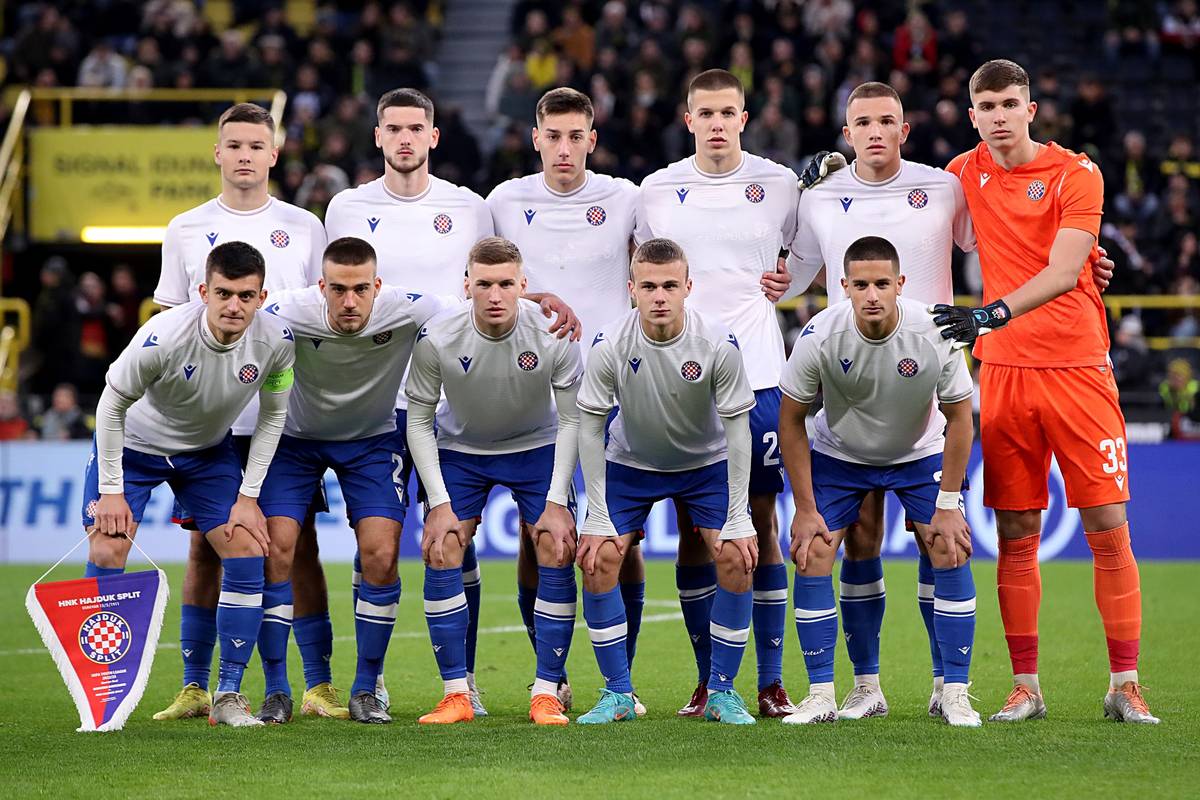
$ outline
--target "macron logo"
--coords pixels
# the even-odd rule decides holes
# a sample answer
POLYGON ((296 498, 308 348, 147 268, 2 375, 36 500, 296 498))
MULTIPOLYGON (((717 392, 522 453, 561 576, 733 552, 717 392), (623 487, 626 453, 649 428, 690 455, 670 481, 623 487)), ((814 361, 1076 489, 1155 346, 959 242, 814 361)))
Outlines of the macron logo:
POLYGON ((1086 169, 1090 172, 1093 172, 1093 163, 1086 159, 1076 162, 1082 167, 1086 169))
POLYGON ((465 374, 468 371, 472 361, 472 358, 464 356, 458 358, 458 360, 463 369, 465 374))
POLYGON ((564 648, 553 648, 553 652, 554 652, 556 656, 562 656, 564 652, 564 648))
POLYGON ((636 374, 640 366, 641 360, 640 358, 634 358, 629 360, 630 367, 636 374))
POLYGON ((195 364, 188 364, 183 367, 183 371, 185 375, 185 380, 191 381, 190 380, 197 368, 195 364))
POLYGON ((815 323, 810 322, 803 330, 801 334, 801 338, 802 338, 815 332, 815 323))
POLYGON ((314 350, 318 349, 320 345, 322 340, 318 338, 310 338, 310 340, 314 346, 314 350))
POLYGON ((958 648, 958 651, 964 655, 964 656, 967 655, 970 650, 970 646, 966 646, 958 648))
POLYGON ((1123 488, 1124 480, 1124 476, 1116 475, 1114 478, 1119 490, 1123 488))
POLYGON ((381 218, 377 217, 372 217, 367 219, 368 224, 372 233, 375 232, 377 227, 381 220, 381 218))
POLYGON ((159 343, 158 338, 156 333, 151 333, 149 337, 145 341, 142 346, 143 348, 155 346, 158 346, 159 343))
POLYGON ((210 232, 205 235, 210 244, 210 246, 214 246, 219 234, 218 232, 210 232))
POLYGON ((679 200, 680 204, 683 204, 690 190, 685 188, 676 189, 676 193, 679 200))
POLYGON ((235 647, 240 648, 246 644, 245 640, 237 639, 231 639, 231 642, 235 647))
POLYGON ((407 299, 411 302, 415 302, 423 296, 419 293, 411 292, 405 295, 407 299))
POLYGON ((983 188, 991 177, 990 174, 980 172, 980 188, 983 188))
POLYGON ((848 197, 840 198, 840 202, 843 208, 844 212, 848 212, 849 208, 853 202, 853 198, 848 197))
POLYGON ((524 215, 528 226, 531 224, 533 219, 536 214, 536 210, 531 209, 524 210, 524 215))
POLYGON ((593 347, 602 341, 604 341, 604 336, 603 332, 598 332, 593 340, 591 346, 593 347))
POLYGON ((844 359, 840 359, 840 364, 843 370, 844 374, 848 373, 851 367, 853 362, 851 360, 843 358, 844 359))
POLYGON ((433 647, 432 648, 435 653, 438 653, 442 649, 442 645, 435 644, 431 646, 433 647))
POLYGON ((733 346, 740 351, 740 346, 737 340, 735 335, 733 333, 729 333, 727 337, 727 342, 733 346))

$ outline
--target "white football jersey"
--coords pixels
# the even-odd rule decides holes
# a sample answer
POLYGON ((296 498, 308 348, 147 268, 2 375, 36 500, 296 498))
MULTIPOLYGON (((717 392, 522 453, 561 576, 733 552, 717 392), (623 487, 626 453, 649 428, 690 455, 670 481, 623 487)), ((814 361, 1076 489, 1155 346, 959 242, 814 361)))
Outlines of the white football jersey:
POLYGON ((796 233, 790 247, 789 267, 793 274, 792 294, 805 290, 823 265, 825 269, 827 291, 830 305, 847 297, 839 282, 844 275, 843 258, 850 244, 864 236, 879 236, 892 242, 900 255, 901 272, 905 277, 904 296, 927 303, 953 303, 951 260, 954 243, 966 252, 975 249, 974 231, 960 182, 954 175, 936 168, 902 159, 899 173, 882 182, 867 182, 855 173, 855 162, 802 193, 798 207, 796 233))
MULTIPOLYGON (((252 245, 262 254, 266 265, 265 289, 269 293, 284 289, 298 289, 314 284, 320 276, 323 252, 326 245, 325 232, 321 223, 311 212, 272 197, 262 208, 247 212, 236 211, 224 205, 218 197, 177 216, 170 221, 162 245, 162 263, 159 281, 153 296, 155 302, 168 307, 178 306, 199 298, 198 287, 204 282, 206 260, 213 247, 231 241, 241 241, 252 245)), ((256 425, 258 406, 256 395, 232 426, 235 435, 252 435, 256 425)))
POLYGON ((438 448, 483 455, 526 451, 554 443, 557 432, 557 416, 551 389, 569 389, 581 379, 582 365, 578 343, 549 333, 550 322, 533 301, 519 300, 517 321, 511 332, 500 338, 489 337, 476 328, 472 302, 466 302, 431 319, 418 334, 406 390, 410 400, 436 405, 443 390, 446 401, 436 415, 438 448))
POLYGON ((942 336, 922 302, 901 297, 898 302, 900 317, 897 329, 884 340, 869 340, 858 330, 851 302, 836 303, 812 318, 794 345, 781 382, 782 391, 797 402, 812 403, 820 386, 824 405, 816 416, 812 449, 830 456, 855 463, 888 466, 916 460, 943 451, 946 420, 938 408, 938 402, 958 402, 973 396, 973 384, 964 355, 942 336))
POLYGON ((627 285, 629 265, 629 244, 633 236, 638 188, 628 180, 587 172, 584 185, 568 194, 558 193, 549 187, 541 173, 507 181, 497 186, 487 198, 497 234, 515 243, 522 253, 529 293, 555 293, 575 311, 582 323, 583 342, 589 343, 601 326, 625 314, 632 305, 627 285))
POLYGON ((132 341, 108 369, 105 382, 119 394, 134 401, 125 418, 125 446, 144 453, 166 456, 208 448, 219 443, 228 433, 233 422, 266 383, 285 384, 291 377, 284 374, 292 367, 294 358, 293 333, 282 321, 268 314, 257 312, 243 335, 233 345, 220 345, 207 326, 204 303, 193 301, 155 315, 137 332, 132 341))
POLYGON ((744 349, 749 384, 755 390, 777 387, 784 360, 784 346, 774 304, 761 292, 761 273, 776 270, 779 251, 793 239, 798 191, 796 174, 790 169, 762 157, 743 152, 740 167, 723 175, 709 175, 698 170, 694 156, 676 162, 647 177, 641 185, 635 238, 639 244, 652 237, 667 237, 682 246, 688 259, 694 288, 688 300, 690 309, 733 330, 744 349))
POLYGON ((295 384, 290 398, 285 433, 294 437, 327 441, 351 441, 395 430, 395 398, 408 363, 417 332, 437 312, 462 302, 456 299, 408 292, 398 287, 383 287, 375 300, 370 318, 362 330, 353 334, 340 334, 329 325, 327 304, 320 289, 314 286, 303 290, 282 292, 265 310, 285 321, 296 338, 295 384))
POLYGON ((720 417, 733 417, 752 409, 756 402, 746 375, 738 339, 728 327, 688 307, 683 333, 669 342, 654 342, 644 333, 637 309, 603 327, 594 338, 577 405, 584 411, 606 415, 615 405, 620 407, 611 427, 606 459, 643 470, 686 471, 716 463, 726 458, 726 438, 720 417))
MULTIPOLYGON (((351 235, 369 242, 376 250, 379 276, 384 283, 422 294, 464 297, 464 280, 468 253, 476 242, 494 234, 491 214, 484 200, 471 190, 430 175, 427 190, 411 199, 395 195, 386 188, 383 178, 340 192, 331 201, 324 218, 329 241, 351 235)), ((396 399, 396 408, 407 407, 402 388, 396 399)))

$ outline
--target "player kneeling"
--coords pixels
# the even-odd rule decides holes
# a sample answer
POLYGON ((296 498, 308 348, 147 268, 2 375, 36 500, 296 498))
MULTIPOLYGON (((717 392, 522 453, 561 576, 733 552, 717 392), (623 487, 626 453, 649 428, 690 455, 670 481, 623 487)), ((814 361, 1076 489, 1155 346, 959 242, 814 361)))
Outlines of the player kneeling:
MULTIPOLYGON (((783 722, 793 724, 833 722, 839 718, 833 683, 837 625, 832 576, 833 560, 849 525, 857 520, 864 497, 873 490, 894 491, 926 545, 934 567, 934 628, 945 666, 941 716, 951 725, 975 727, 981 723, 966 694, 975 623, 976 595, 968 561, 971 551, 970 532, 961 509, 961 495, 973 433, 971 402, 973 386, 965 361, 940 335, 919 302, 899 298, 904 281, 896 248, 886 239, 865 236, 851 244, 845 253, 842 285, 849 299, 816 315, 798 338, 782 378, 781 447, 795 502, 791 552, 797 567, 794 595, 796 625, 810 681, 809 694, 783 722), (805 416, 820 387, 825 405, 816 417, 811 454, 805 416)), ((885 704, 875 714, 887 714, 885 704)))
POLYGON ((758 551, 748 506, 751 442, 748 415, 755 403, 736 338, 728 329, 684 308, 692 286, 684 253, 678 245, 666 239, 652 239, 640 245, 633 257, 629 287, 638 308, 603 327, 593 341, 579 398, 581 414, 579 448, 590 501, 577 555, 584 581, 584 614, 605 686, 598 704, 576 721, 592 725, 636 718, 626 646, 627 622, 618 577, 624 554, 636 532, 642 530, 653 503, 670 497, 685 508, 717 561, 718 585, 711 613, 712 656, 705 717, 734 725, 755 723, 733 685, 748 638, 752 613, 752 582, 758 551), (604 432, 607 416, 615 405, 620 407, 611 426, 606 458, 604 432))
POLYGON ((433 649, 445 687, 445 697, 432 712, 419 718, 422 724, 463 722, 474 718, 467 680, 466 648, 468 616, 462 569, 464 553, 492 487, 505 486, 513 492, 520 512, 522 537, 527 537, 536 548, 539 576, 536 603, 536 678, 532 688, 530 718, 539 725, 566 725, 569 721, 556 694, 572 638, 576 609, 576 587, 572 564, 576 546, 572 479, 577 459, 578 413, 575 406, 582 366, 578 344, 554 335, 536 303, 520 299, 526 285, 519 249, 507 240, 492 236, 479 241, 469 253, 465 287, 471 301, 437 315, 419 333, 407 380, 409 448, 429 502, 421 548, 425 562, 424 605, 433 649), (435 409, 444 390, 446 405, 436 414, 438 431, 434 432, 435 409))

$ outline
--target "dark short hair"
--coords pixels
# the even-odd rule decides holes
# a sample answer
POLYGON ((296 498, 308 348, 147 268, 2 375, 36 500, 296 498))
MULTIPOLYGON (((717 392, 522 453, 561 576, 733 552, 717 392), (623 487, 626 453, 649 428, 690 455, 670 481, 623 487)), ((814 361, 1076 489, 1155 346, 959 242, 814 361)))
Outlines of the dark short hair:
POLYGON ((638 263, 644 263, 660 265, 678 262, 682 262, 685 268, 685 278, 689 272, 689 267, 685 252, 680 245, 670 239, 664 238, 654 238, 644 242, 636 248, 631 260, 630 270, 631 280, 633 273, 633 266, 638 263))
POLYGON ((492 236, 479 240, 469 251, 467 262, 468 270, 471 265, 479 265, 490 266, 511 263, 522 265, 523 259, 518 247, 512 242, 499 236, 492 236))
POLYGON ((540 99, 536 108, 536 118, 539 125, 543 124, 547 116, 559 114, 579 113, 584 115, 590 126, 594 118, 594 109, 590 98, 585 94, 569 87, 560 87, 547 91, 540 99))
POLYGON ((889 84, 877 81, 868 81, 855 87, 848 96, 846 106, 848 111, 849 107, 855 100, 888 97, 892 98, 903 107, 902 101, 897 91, 889 84))
POLYGON ((894 271, 898 273, 900 268, 900 260, 898 252, 894 245, 887 239, 876 236, 865 236, 854 241, 846 250, 843 261, 843 267, 844 273, 848 273, 849 266, 852 262, 863 261, 891 261, 894 271))
POLYGON ((227 109, 220 117, 218 123, 218 132, 222 131, 224 124, 232 122, 238 122, 265 125, 274 137, 276 127, 275 121, 267 109, 252 103, 238 103, 227 109))
POLYGON ((228 279, 235 280, 254 275, 258 276, 261 284, 265 281, 266 265, 262 254, 250 244, 238 241, 230 241, 214 247, 207 256, 205 267, 205 284, 211 283, 214 274, 219 274, 228 279))
POLYGON ((368 263, 377 263, 376 251, 371 244, 360 238, 347 236, 334 240, 327 245, 324 251, 322 261, 347 266, 356 266, 368 263))
POLYGON ((1029 76, 1025 69, 1015 62, 1007 59, 995 59, 984 63, 973 74, 969 83, 969 88, 971 95, 984 91, 1000 91, 1011 86, 1023 87, 1028 91, 1030 84, 1029 76))
POLYGON ((434 117, 434 105, 431 99, 420 91, 412 88, 398 88, 387 92, 382 95, 377 105, 377 119, 381 120, 385 109, 392 107, 405 107, 418 108, 424 111, 428 121, 432 124, 434 117))
POLYGON ((745 89, 740 79, 731 72, 721 69, 711 69, 700 73, 691 80, 688 87, 687 96, 689 104, 693 95, 697 91, 717 91, 731 88, 736 89, 744 100, 745 96, 745 89))

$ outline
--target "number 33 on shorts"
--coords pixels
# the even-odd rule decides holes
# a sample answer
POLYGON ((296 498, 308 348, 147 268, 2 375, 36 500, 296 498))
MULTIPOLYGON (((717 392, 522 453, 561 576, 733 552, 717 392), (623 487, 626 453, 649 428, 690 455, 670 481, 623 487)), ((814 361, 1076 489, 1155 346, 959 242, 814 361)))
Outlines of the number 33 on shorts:
POLYGON ((1098 447, 1105 460, 1102 466, 1103 472, 1107 475, 1112 475, 1118 487, 1123 490, 1128 468, 1127 464, 1126 445, 1124 437, 1117 437, 1100 440, 1098 447))

